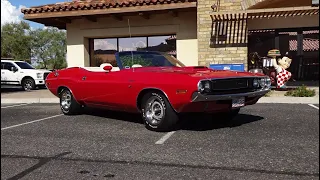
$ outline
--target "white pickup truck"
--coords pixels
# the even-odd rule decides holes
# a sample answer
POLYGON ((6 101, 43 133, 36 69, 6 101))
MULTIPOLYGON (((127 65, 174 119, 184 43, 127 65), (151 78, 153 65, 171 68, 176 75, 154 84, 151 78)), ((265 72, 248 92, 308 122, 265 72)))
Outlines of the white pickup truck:
POLYGON ((45 87, 45 80, 47 76, 51 71, 48 70, 36 69, 31 65, 28 63, 23 61, 1 60, 1 86, 5 85, 14 86, 21 86, 25 90, 31 90, 36 88, 37 87, 41 88, 45 87))

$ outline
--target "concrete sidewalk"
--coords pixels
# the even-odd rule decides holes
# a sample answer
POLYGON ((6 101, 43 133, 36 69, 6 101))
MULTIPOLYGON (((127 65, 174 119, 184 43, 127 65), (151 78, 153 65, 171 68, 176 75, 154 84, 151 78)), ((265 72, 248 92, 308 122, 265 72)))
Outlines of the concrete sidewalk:
POLYGON ((1 92, 1 103, 59 103, 59 98, 58 98, 51 93, 51 92, 46 89, 41 89, 43 90, 24 91, 22 90, 15 90, 11 91, 1 92))
MULTIPOLYGON (((48 90, 44 89, 45 90, 36 90, 27 92, 23 91, 18 91, 1 93, 1 103, 8 103, 12 104, 19 103, 59 103, 59 99, 50 92, 48 90)), ((257 102, 260 103, 279 103, 300 104, 319 104, 319 87, 310 88, 316 90, 316 96, 312 97, 290 97, 284 96, 285 92, 286 91, 273 91, 270 93, 270 97, 263 97, 257 102)))

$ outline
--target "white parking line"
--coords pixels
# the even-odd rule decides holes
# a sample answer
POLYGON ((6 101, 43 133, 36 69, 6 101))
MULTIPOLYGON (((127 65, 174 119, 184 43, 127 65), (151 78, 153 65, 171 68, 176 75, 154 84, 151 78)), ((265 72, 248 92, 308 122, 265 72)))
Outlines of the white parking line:
POLYGON ((170 138, 170 136, 171 136, 176 132, 174 131, 166 133, 163 137, 158 140, 155 144, 163 144, 166 140, 170 138))
POLYGON ((307 104, 310 106, 319 110, 319 107, 316 106, 312 104, 307 104))
POLYGON ((24 104, 20 104, 16 105, 8 106, 1 107, 1 109, 13 107, 24 106, 24 105, 33 104, 31 103, 26 103, 24 104))
POLYGON ((4 130, 20 126, 29 124, 33 123, 38 122, 49 119, 60 116, 64 115, 62 114, 58 114, 60 115, 56 115, 40 119, 24 123, 11 126, 3 128, 1 128, 1 131, 4 130))

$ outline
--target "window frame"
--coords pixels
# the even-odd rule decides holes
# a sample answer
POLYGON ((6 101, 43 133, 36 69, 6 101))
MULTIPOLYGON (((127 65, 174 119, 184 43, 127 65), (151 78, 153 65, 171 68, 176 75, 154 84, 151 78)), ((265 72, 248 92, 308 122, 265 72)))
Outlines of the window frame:
MULTIPOLYGON (((126 36, 121 36, 117 37, 109 37, 93 38, 88 38, 89 44, 89 66, 92 67, 92 58, 94 54, 94 40, 99 39, 116 39, 117 45, 116 43, 117 48, 116 51, 119 52, 119 39, 124 38, 130 38, 131 37, 126 36)), ((170 34, 166 34, 156 35, 138 36, 131 36, 132 39, 133 38, 146 38, 146 46, 148 52, 149 44, 149 38, 152 37, 170 36, 176 36, 176 34, 174 33, 170 34)), ((175 49, 176 51, 176 46, 175 49)))

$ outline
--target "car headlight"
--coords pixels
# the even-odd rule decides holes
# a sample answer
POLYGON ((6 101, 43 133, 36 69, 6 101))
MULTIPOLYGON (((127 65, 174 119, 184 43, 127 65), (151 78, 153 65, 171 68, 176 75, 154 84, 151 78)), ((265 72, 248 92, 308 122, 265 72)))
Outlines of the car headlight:
POLYGON ((42 79, 43 77, 43 73, 38 73, 36 74, 38 79, 42 79))
POLYGON ((257 88, 258 86, 259 88, 259 80, 258 79, 254 79, 253 82, 253 87, 257 88))
POLYGON ((259 87, 265 89, 265 88, 270 89, 271 87, 271 79, 268 77, 264 77, 262 78, 255 80, 257 79, 254 79, 253 84, 253 85, 256 89, 257 86, 255 86, 258 80, 258 88, 259 87))
POLYGON ((266 85, 266 79, 265 78, 261 78, 259 83, 260 85, 260 87, 264 88, 266 85))
POLYGON ((205 91, 204 90, 204 86, 202 82, 200 81, 199 80, 197 87, 198 87, 198 91, 201 92, 205 91))
POLYGON ((267 88, 271 88, 271 81, 270 77, 266 77, 266 86, 267 88))
POLYGON ((211 92, 211 85, 210 81, 199 81, 198 84, 198 91, 202 93, 203 92, 208 92, 206 93, 211 92))

